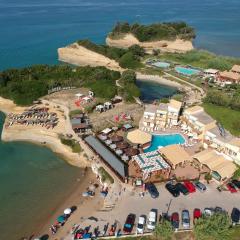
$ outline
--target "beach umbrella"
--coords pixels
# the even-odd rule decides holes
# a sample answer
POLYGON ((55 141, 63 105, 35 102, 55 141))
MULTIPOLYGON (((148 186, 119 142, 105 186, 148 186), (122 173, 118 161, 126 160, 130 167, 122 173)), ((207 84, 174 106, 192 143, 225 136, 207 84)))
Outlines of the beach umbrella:
POLYGON ((95 191, 96 188, 93 184, 89 186, 89 190, 94 191, 95 191))
POLYGON ((119 149, 115 151, 117 155, 121 155, 123 152, 123 151, 119 149))
POLYGON ((129 144, 126 142, 119 142, 115 145, 117 145, 117 148, 122 149, 120 150, 125 149, 129 147, 129 144))
POLYGON ((111 144, 110 147, 112 149, 116 149, 116 144, 111 144))
POLYGON ((113 142, 119 142, 123 140, 123 137, 116 134, 112 136, 111 139, 113 142))
POLYGON ((137 149, 132 148, 128 148, 124 150, 125 154, 130 157, 133 156, 137 155, 139 152, 139 150, 137 149))
POLYGON ((129 159, 129 157, 125 155, 124 155, 120 158, 124 161, 130 160, 129 159))
POLYGON ((106 139, 105 144, 108 145, 112 144, 112 141, 111 140, 107 140, 106 139))
POLYGON ((64 223, 65 221, 65 217, 62 215, 60 215, 57 219, 58 222, 60 223, 64 223))
POLYGON ((107 136, 103 135, 99 135, 99 138, 104 141, 107 140, 107 136))
POLYGON ((66 208, 64 211, 64 214, 68 215, 71 214, 71 209, 70 208, 66 208))

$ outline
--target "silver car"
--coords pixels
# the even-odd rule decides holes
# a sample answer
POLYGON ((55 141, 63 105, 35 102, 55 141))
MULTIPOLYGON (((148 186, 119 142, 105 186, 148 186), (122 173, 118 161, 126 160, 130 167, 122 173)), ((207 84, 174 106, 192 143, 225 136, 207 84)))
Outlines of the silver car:
POLYGON ((207 191, 205 190, 207 189, 205 185, 199 181, 195 181, 194 184, 197 189, 201 192, 207 191))
POLYGON ((184 229, 189 229, 190 227, 190 215, 188 210, 183 210, 182 213, 182 225, 184 229))

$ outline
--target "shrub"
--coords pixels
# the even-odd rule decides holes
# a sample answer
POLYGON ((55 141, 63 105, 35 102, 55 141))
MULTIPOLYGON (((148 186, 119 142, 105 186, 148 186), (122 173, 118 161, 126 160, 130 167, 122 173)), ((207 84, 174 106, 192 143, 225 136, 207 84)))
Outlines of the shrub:
POLYGON ((69 114, 70 118, 74 116, 75 115, 83 113, 82 112, 82 110, 76 109, 78 110, 73 110, 69 112, 69 114))
POLYGON ((149 25, 141 25, 137 23, 130 25, 131 24, 125 22, 123 23, 118 22, 114 27, 112 31, 109 36, 114 38, 118 35, 129 33, 132 33, 138 40, 142 42, 144 41, 165 40, 174 40, 178 37, 179 38, 188 40, 189 39, 195 38, 195 33, 194 29, 183 22, 158 23, 149 25))
POLYGON ((72 148, 72 152, 76 153, 80 153, 82 150, 80 145, 76 140, 72 139, 67 139, 62 136, 61 135, 60 141, 61 139, 61 143, 68 146, 72 148))
POLYGON ((87 86, 91 88, 97 89, 98 95, 103 96, 110 96, 109 91, 116 91, 115 85, 115 81, 120 78, 120 72, 112 71, 103 67, 78 67, 74 68, 74 72, 72 67, 64 65, 49 66, 47 65, 32 65, 34 66, 18 69, 11 69, 0 72, 0 95, 6 98, 13 100, 16 104, 25 105, 30 105, 35 100, 47 94, 49 89, 56 87, 74 86, 76 87, 87 86), (104 84, 102 88, 100 86, 102 81, 104 84), (96 87, 95 81, 99 85, 96 87))
POLYGON ((209 217, 202 217, 197 220, 194 225, 194 233, 196 240, 207 240, 211 239, 212 240, 216 240, 220 239, 225 240, 229 239, 230 233, 231 233, 230 226, 230 219, 228 215, 224 213, 216 213, 209 217))
POLYGON ((98 170, 99 175, 101 176, 101 180, 104 182, 110 182, 112 184, 114 183, 114 179, 110 175, 103 167, 100 167, 98 170))

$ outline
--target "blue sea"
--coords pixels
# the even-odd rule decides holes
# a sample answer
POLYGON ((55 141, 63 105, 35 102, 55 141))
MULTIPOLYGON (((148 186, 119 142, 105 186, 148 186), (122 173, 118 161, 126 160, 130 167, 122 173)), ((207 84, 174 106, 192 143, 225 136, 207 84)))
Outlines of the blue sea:
MULTIPOLYGON (((57 64, 57 49, 79 39, 88 38, 97 43, 104 43, 106 35, 117 21, 124 21, 146 23, 162 21, 175 21, 184 20, 197 29, 197 37, 194 42, 195 47, 205 49, 220 54, 240 57, 240 0, 234 0, 180 0, 91 0, 0 0, 0 70, 28 66, 32 64, 57 64)), ((4 143, 0 141, 0 239, 15 240, 28 233, 32 233, 38 224, 43 221, 46 217, 66 195, 80 173, 78 169, 68 165, 48 149, 24 143, 4 143)), ((142 93, 142 100, 151 101, 160 97, 166 97, 175 93, 175 89, 151 83, 138 83, 142 93)), ((0 113, 0 130, 3 122, 4 116, 0 113)))
MULTIPOLYGON (((73 191, 73 187, 77 185, 77 179, 81 178, 82 170, 76 167, 71 166, 48 149, 31 144, 17 142, 5 143, 0 140, 0 240, 18 240, 24 236, 29 236, 37 230, 56 209, 57 206, 73 191)), ((4 114, 0 112, 0 135, 2 130, 4 119, 4 114)))
POLYGON ((0 0, 0 69, 43 63, 53 64, 57 63, 57 54, 56 49, 79 39, 88 38, 98 43, 104 43, 106 35, 117 21, 123 21, 147 23, 162 21, 173 21, 184 20, 197 29, 197 37, 194 43, 197 48, 203 48, 223 55, 240 56, 240 0, 203 0, 199 1, 193 0, 120 0, 44 0, 0 0))

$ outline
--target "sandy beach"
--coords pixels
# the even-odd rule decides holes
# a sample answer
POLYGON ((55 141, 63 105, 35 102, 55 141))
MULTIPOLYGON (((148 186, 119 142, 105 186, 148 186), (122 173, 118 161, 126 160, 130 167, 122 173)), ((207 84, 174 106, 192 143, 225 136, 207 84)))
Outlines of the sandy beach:
POLYGON ((136 76, 138 80, 145 81, 150 81, 155 82, 160 84, 169 86, 174 87, 179 89, 183 89, 183 85, 182 85, 177 82, 168 80, 168 79, 161 77, 157 75, 152 75, 144 74, 137 72, 137 76, 136 76))
MULTIPOLYGON (((19 125, 15 124, 11 126, 7 127, 6 123, 7 117, 2 131, 2 141, 24 141, 42 145, 47 147, 64 158, 68 163, 78 167, 84 167, 89 166, 89 162, 87 161, 86 157, 83 156, 84 152, 78 153, 73 153, 71 148, 67 146, 62 144, 59 138, 59 133, 64 135, 69 134, 74 134, 74 133, 68 120, 68 112, 55 104, 50 102, 45 101, 43 104, 47 105, 51 112, 56 112, 59 119, 58 125, 52 129, 47 129, 39 125, 19 125)), ((13 113, 18 114, 24 112, 25 107, 20 107, 15 104, 10 100, 0 97, 0 110, 6 114, 13 113)))
POLYGON ((88 197, 83 197, 82 194, 86 189, 88 187, 93 183, 98 184, 96 177, 93 173, 90 168, 85 169, 87 170, 83 170, 82 175, 76 182, 72 187, 72 192, 67 198, 63 200, 61 204, 55 208, 54 212, 49 214, 49 218, 44 222, 39 227, 35 233, 34 236, 38 237, 46 234, 49 235, 49 240, 62 239, 62 237, 69 234, 73 225, 78 223, 83 220, 91 216, 94 216, 94 212, 101 208, 103 204, 103 200, 99 194, 99 186, 96 191, 96 196, 92 198, 88 197), (76 209, 64 225, 63 227, 59 228, 56 234, 52 235, 49 229, 50 226, 55 223, 58 216, 63 214, 64 209, 75 206, 76 209))

